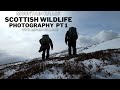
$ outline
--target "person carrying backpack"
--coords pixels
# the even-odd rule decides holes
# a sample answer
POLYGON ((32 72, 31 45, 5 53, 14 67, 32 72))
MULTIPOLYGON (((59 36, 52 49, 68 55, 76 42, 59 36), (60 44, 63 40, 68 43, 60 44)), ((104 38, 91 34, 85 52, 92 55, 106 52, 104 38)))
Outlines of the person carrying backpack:
POLYGON ((44 34, 46 35, 43 35, 41 39, 39 41, 41 45, 40 50, 37 52, 42 52, 42 59, 45 59, 45 52, 47 51, 46 59, 49 59, 49 56, 50 46, 53 51, 53 44, 51 39, 50 39, 48 34, 44 34))
POLYGON ((68 31, 66 32, 65 37, 65 43, 69 45, 68 46, 69 56, 71 56, 71 48, 73 48, 73 55, 76 55, 77 54, 76 49, 76 42, 78 38, 78 36, 77 32, 76 27, 70 27, 68 31))

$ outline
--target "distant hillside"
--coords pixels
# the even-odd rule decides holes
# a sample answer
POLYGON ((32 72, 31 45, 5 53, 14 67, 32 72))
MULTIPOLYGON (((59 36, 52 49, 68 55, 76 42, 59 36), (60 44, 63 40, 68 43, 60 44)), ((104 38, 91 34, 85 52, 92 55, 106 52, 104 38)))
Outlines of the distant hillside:
POLYGON ((89 47, 87 48, 89 49, 83 50, 83 52, 88 53, 89 52, 93 52, 102 50, 111 49, 116 49, 120 48, 120 38, 115 38, 117 39, 107 40, 109 41, 104 41, 101 43, 95 44, 89 47))

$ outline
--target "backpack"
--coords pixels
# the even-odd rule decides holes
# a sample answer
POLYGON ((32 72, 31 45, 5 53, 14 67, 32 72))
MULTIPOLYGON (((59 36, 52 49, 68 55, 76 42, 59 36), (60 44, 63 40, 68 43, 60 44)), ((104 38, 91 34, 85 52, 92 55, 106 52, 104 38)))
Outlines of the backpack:
POLYGON ((43 36, 41 40, 41 44, 44 45, 49 45, 50 40, 49 39, 49 35, 43 35, 43 36))
POLYGON ((76 40, 77 38, 77 31, 75 27, 70 27, 68 33, 68 39, 71 40, 76 40))

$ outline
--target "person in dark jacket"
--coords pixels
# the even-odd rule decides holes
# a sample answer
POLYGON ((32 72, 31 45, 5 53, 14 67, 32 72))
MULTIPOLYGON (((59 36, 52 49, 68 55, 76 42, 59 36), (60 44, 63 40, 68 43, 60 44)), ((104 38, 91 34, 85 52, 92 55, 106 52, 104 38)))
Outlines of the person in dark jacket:
POLYGON ((53 51, 53 44, 51 38, 50 39, 49 35, 45 34, 46 35, 43 35, 41 39, 39 41, 41 45, 39 52, 43 51, 42 52, 42 59, 50 59, 49 58, 49 56, 50 46, 53 51), (46 58, 45 57, 45 52, 47 52, 46 58))
POLYGON ((76 42, 78 38, 78 36, 77 31, 75 27, 70 27, 68 31, 66 32, 65 37, 65 43, 69 45, 68 46, 69 56, 71 56, 71 47, 73 50, 73 55, 76 55, 77 54, 76 49, 76 42))

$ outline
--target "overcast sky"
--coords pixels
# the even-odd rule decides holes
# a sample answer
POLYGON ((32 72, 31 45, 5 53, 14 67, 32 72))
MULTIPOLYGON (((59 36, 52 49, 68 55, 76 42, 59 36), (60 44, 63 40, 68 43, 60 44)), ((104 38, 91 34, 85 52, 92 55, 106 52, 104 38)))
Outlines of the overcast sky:
MULTIPOLYGON (((39 40, 42 36, 44 34, 48 33, 53 41, 54 46, 54 50, 50 52, 52 53, 57 52, 68 48, 64 41, 65 34, 68 29, 69 28, 59 28, 59 30, 57 31, 45 31, 27 32, 20 30, 22 29, 17 29, 9 28, 7 22, 6 24, 4 18, 12 16, 12 17, 16 16, 16 12, 15 11, 11 12, 5 12, 1 11, 0 14, 0 56, 2 55, 3 56, 7 58, 8 61, 8 57, 12 58, 13 57, 21 57, 22 59, 25 58, 31 58, 29 59, 40 57, 41 55, 38 51, 40 46, 39 44, 39 40)), ((87 46, 96 43, 98 43, 98 41, 107 40, 113 38, 115 38, 119 35, 120 31, 120 11, 68 11, 63 11, 60 16, 67 16, 67 17, 71 16, 72 18, 72 23, 68 23, 68 26, 73 26, 77 27, 77 30, 79 34, 79 38, 77 41, 77 45, 78 47, 83 46, 87 46)), ((0 57, 0 62, 1 61, 5 61, 5 58, 4 59, 0 57)), ((12 61, 11 58, 10 60, 12 61)))

